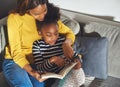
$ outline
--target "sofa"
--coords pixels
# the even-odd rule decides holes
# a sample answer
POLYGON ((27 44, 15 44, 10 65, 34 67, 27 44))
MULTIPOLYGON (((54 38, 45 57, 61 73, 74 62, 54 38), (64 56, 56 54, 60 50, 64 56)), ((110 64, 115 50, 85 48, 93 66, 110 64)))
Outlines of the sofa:
MULTIPOLYGON (((73 31, 76 35, 75 50, 82 54, 83 55, 83 67, 86 72, 86 81, 84 85, 81 87, 120 87, 120 68, 119 70, 120 64, 119 62, 120 58, 120 23, 118 22, 112 21, 107 18, 101 17, 99 19, 99 16, 97 17, 86 14, 76 12, 63 9, 61 9, 61 13, 65 16, 64 17, 62 21, 69 27, 73 29, 73 31), (100 48, 98 49, 97 50, 94 55, 98 55, 96 60, 93 60, 92 57, 96 58, 96 56, 92 56, 91 54, 88 55, 88 53, 95 53, 91 51, 93 51, 95 49, 89 48, 92 49, 90 52, 87 52, 85 46, 89 46, 91 44, 94 46, 92 47, 99 46, 101 47, 101 43, 100 45, 99 42, 96 43, 96 41, 103 41, 104 42, 101 49, 105 49, 103 50, 105 51, 101 50, 102 53, 100 54, 100 48), (99 45, 94 45, 94 43, 99 44, 99 45), (74 26, 74 27, 70 25, 73 25, 73 23, 74 21, 74 26), (94 68, 89 70, 88 68, 92 68, 94 68), (87 57, 89 59, 86 61, 87 57), (86 58, 84 58, 85 55, 86 58), (99 71, 102 70, 103 70, 104 71, 99 71), (90 44, 85 44, 88 43, 90 44), (95 67, 92 66, 94 65, 95 67), (90 71, 92 70, 93 72, 90 71), (89 63, 89 67, 88 66, 89 63), (96 73, 97 71, 97 75, 96 73), (65 18, 67 19, 64 19, 65 18), (103 56, 104 55, 106 56, 103 56), (92 58, 89 58, 90 57, 92 58), (99 58, 100 57, 102 58, 99 58), (100 59, 102 60, 99 60, 100 59), (92 62, 89 62, 90 61, 92 62), (102 66, 102 69, 101 68, 102 66)), ((2 72, 0 72, 0 87, 9 87, 6 80, 5 80, 2 72)), ((0 25, 6 24, 6 21, 7 17, 0 19, 0 25)), ((2 45, 2 42, 1 43, 2 45)))
MULTIPOLYGON (((80 27, 80 30, 78 34, 76 35, 77 39, 76 41, 80 43, 77 43, 83 45, 87 46, 88 50, 89 48, 92 50, 88 52, 90 53, 86 53, 86 55, 83 51, 83 57, 85 56, 83 63, 83 69, 84 67, 84 63, 87 63, 88 66, 86 67, 87 69, 93 67, 94 64, 91 63, 95 63, 97 67, 98 68, 94 68, 92 71, 94 72, 95 71, 94 75, 91 73, 86 73, 87 71, 88 70, 84 69, 86 71, 85 73, 90 76, 95 77, 93 81, 93 79, 85 78, 87 79, 86 82, 90 85, 87 87, 120 87, 120 82, 119 84, 120 78, 120 62, 119 64, 120 56, 120 22, 116 22, 112 20, 109 20, 109 16, 108 18, 107 16, 102 18, 101 16, 99 17, 98 15, 97 17, 93 15, 85 14, 72 11, 63 9, 61 9, 62 14, 67 15, 71 20, 75 20, 79 23, 80 27), (99 49, 103 49, 103 50, 97 50, 97 47, 95 49, 91 48, 90 48, 89 44, 90 46, 92 42, 94 44, 91 45, 94 45, 99 44, 92 39, 95 38, 104 38, 108 39, 106 41, 104 40, 103 42, 97 39, 101 45, 99 49), (107 73, 105 72, 101 75, 101 77, 97 75, 95 75, 96 71, 94 69, 95 69, 100 72, 99 69, 103 70, 106 69, 107 73), (102 60, 100 60, 93 57, 98 57, 102 60), (103 74, 106 76, 107 74, 107 78, 104 78, 103 74), (89 60, 88 62, 85 58, 89 58, 89 60), (92 55, 91 54, 94 55, 96 56, 90 56, 92 55), (87 41, 84 40, 87 38, 87 41), (101 54, 99 53, 104 52, 101 54), (105 69, 100 69, 102 68, 104 68, 105 69), (97 51, 96 50, 98 51, 96 52, 93 51, 97 51), (94 54, 93 53, 93 52, 96 53, 94 54), (87 44, 85 43, 88 42, 87 44), (92 59, 92 62, 89 61, 91 61, 92 59), (89 40, 93 40, 91 41, 89 40), (106 60, 106 64, 105 62, 106 60), (96 55, 99 55, 97 56, 96 55), (104 55, 106 56, 103 56, 104 55), (105 58, 102 58, 103 57, 105 58)), ((77 50, 78 50, 82 47, 85 49, 83 46, 77 46, 77 50)), ((91 47, 95 47, 96 46, 92 46, 91 47)))

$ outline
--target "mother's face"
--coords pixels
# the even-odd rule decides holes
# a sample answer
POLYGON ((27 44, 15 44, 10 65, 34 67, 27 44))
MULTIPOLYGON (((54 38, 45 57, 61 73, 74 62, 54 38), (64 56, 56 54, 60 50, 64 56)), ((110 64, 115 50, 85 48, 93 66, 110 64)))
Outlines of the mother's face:
POLYGON ((47 12, 47 5, 45 4, 41 4, 43 5, 39 5, 33 9, 29 10, 30 15, 34 17, 36 20, 43 21, 45 16, 47 12))

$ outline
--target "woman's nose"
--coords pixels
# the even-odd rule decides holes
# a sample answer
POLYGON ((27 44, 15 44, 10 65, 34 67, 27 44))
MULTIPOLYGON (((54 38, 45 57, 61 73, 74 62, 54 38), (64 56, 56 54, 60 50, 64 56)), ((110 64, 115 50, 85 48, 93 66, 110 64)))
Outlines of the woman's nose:
POLYGON ((39 19, 44 20, 46 14, 41 15, 43 16, 39 16, 39 19))

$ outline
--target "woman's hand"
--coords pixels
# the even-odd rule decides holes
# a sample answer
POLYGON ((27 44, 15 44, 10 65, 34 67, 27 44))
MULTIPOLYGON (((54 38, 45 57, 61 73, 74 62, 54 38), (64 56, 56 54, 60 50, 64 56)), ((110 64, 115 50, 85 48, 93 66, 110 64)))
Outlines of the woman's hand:
POLYGON ((40 82, 42 82, 46 80, 47 79, 41 79, 41 77, 40 73, 39 73, 36 71, 32 71, 31 73, 31 77, 32 76, 38 80, 40 82))
POLYGON ((40 73, 36 72, 38 71, 33 70, 31 66, 28 64, 27 64, 22 68, 24 69, 32 76, 40 82, 43 82, 45 80, 47 79, 41 79, 40 73))
POLYGON ((50 63, 56 64, 59 68, 60 67, 64 66, 66 62, 63 58, 58 56, 53 56, 55 57, 50 58, 50 63))
POLYGON ((68 58, 72 58, 72 57, 74 54, 73 48, 71 47, 72 43, 72 40, 68 38, 69 39, 66 39, 62 46, 64 54, 64 56, 68 58))
POLYGON ((40 82, 44 82, 43 81, 41 78, 40 73, 38 73, 38 72, 34 70, 30 72, 31 77, 32 76, 40 82))

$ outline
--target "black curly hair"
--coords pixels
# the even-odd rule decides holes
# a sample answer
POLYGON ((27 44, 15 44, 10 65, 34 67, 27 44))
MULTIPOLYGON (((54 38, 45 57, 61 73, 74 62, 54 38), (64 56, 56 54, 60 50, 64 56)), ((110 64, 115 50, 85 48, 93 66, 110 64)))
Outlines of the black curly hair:
POLYGON ((44 21, 40 21, 36 20, 37 29, 40 30, 41 30, 42 27, 46 25, 52 24, 53 23, 57 24, 57 21, 60 20, 60 9, 56 6, 50 3, 48 3, 47 6, 47 11, 48 9, 46 16, 45 15, 44 21))

